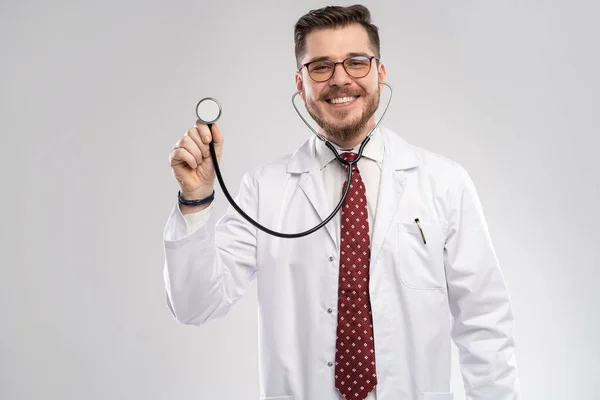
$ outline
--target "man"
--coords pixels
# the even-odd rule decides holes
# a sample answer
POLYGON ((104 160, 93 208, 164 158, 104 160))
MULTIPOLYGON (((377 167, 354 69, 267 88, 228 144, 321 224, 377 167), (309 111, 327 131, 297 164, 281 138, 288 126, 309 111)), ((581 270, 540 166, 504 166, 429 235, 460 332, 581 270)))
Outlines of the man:
MULTIPOLYGON (((223 136, 215 124, 211 131, 198 120, 171 151, 171 166, 179 184, 182 201, 207 199, 200 206, 179 205, 172 210, 164 235, 166 259, 165 278, 170 310, 180 323, 199 325, 227 313, 256 277, 258 287, 261 399, 300 400, 376 399, 381 400, 452 400, 449 389, 451 337, 459 348, 462 373, 468 399, 505 400, 520 398, 513 346, 513 317, 507 291, 491 242, 476 190, 467 172, 455 162, 409 144, 386 127, 376 129, 354 169, 349 195, 337 217, 317 232, 298 239, 281 239, 258 230, 230 208, 214 228, 205 222, 211 211, 215 176, 207 145, 213 140, 218 159, 223 149, 223 136)), ((319 133, 334 145, 346 160, 354 160, 360 144, 373 127, 386 70, 379 58, 379 34, 364 6, 327 7, 307 13, 295 25, 297 69, 294 79, 309 112, 319 126, 319 133)), ((269 163, 245 175, 236 201, 244 211, 267 228, 288 233, 303 231, 323 221, 334 208, 345 184, 346 170, 324 143, 313 136, 292 154, 269 163)))

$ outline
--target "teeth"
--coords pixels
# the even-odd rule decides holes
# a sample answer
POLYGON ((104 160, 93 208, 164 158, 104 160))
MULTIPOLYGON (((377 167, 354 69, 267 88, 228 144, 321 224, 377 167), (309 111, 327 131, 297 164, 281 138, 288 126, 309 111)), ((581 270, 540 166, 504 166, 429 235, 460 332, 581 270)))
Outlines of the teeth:
POLYGON ((347 103, 352 101, 357 97, 344 97, 342 98, 335 98, 330 100, 331 103, 334 104, 338 104, 347 103))

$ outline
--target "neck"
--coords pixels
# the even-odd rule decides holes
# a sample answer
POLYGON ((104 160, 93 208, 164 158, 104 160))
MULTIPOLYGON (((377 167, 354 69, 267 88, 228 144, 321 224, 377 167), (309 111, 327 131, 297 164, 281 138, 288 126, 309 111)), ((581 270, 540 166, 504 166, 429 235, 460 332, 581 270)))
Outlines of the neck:
POLYGON ((352 138, 349 138, 345 140, 341 140, 340 138, 334 138, 329 136, 326 132, 319 128, 319 133, 327 140, 332 143, 344 150, 348 150, 353 148, 360 144, 371 131, 375 125, 375 121, 374 118, 370 120, 360 132, 360 133, 352 138))

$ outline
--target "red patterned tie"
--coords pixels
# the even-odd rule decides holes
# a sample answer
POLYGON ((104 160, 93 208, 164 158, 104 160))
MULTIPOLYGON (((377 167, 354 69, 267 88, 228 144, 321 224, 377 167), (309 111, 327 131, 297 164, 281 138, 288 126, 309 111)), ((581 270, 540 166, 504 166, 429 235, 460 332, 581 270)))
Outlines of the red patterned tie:
MULTIPOLYGON (((352 184, 342 208, 341 225, 340 259, 338 293, 338 311, 335 366, 335 386, 345 399, 364 400, 377 384, 372 319, 369 292, 369 275, 370 243, 365 188, 357 164, 353 164, 352 184)), ((340 155, 345 161, 354 161, 358 154, 345 152, 340 155)))

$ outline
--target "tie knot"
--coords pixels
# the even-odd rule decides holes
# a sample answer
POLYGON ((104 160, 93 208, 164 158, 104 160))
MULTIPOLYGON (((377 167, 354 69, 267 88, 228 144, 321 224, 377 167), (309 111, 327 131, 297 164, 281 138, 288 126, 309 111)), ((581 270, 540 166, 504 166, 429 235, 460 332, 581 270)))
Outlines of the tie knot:
MULTIPOLYGON (((344 161, 351 162, 357 159, 358 155, 358 154, 351 152, 345 152, 340 154, 340 159, 341 157, 344 161)), ((352 165, 352 169, 354 172, 358 172, 358 166, 356 163, 352 165)), ((347 169, 347 165, 343 165, 345 169, 347 169)))
POLYGON ((341 154, 340 155, 340 156, 343 160, 351 162, 355 160, 358 156, 359 155, 353 152, 345 152, 341 154))

